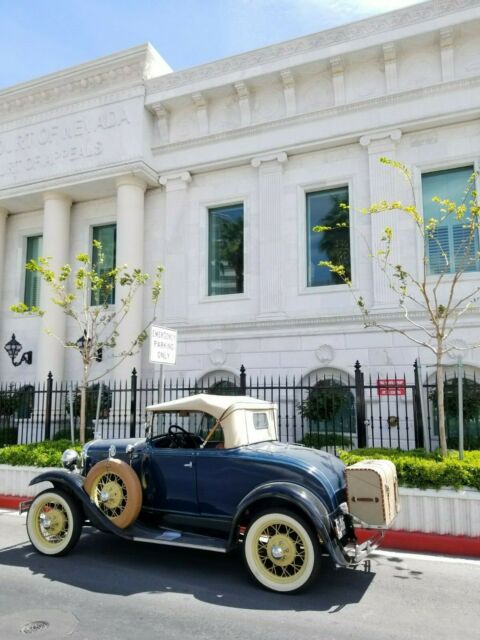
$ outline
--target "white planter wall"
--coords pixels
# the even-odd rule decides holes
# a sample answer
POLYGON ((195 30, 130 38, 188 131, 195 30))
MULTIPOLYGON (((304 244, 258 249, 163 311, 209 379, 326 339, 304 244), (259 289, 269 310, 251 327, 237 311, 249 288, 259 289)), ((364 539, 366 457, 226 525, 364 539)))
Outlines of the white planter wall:
MULTIPOLYGON (((425 490, 406 488, 401 487, 400 492, 401 510, 392 528, 398 530, 476 537, 480 536, 480 492, 472 489, 466 489, 458 491, 449 489, 435 490, 425 490)), ((52 485, 47 482, 29 487, 29 482, 36 476, 48 470, 32 467, 17 467, 6 465, 0 465, 0 495, 33 496, 52 485)))
POLYGON ((425 490, 410 488, 400 488, 400 496, 401 510, 393 525, 392 529, 411 531, 419 531, 429 533, 471 536, 471 537, 480 536, 480 492, 473 489, 465 489, 457 491, 451 489, 433 490, 425 490))
POLYGON ((0 467, 0 495, 27 496, 34 496, 45 489, 53 485, 48 482, 44 482, 31 486, 28 485, 32 479, 44 472, 54 470, 51 468, 40 468, 25 466, 12 466, 2 464, 0 467))

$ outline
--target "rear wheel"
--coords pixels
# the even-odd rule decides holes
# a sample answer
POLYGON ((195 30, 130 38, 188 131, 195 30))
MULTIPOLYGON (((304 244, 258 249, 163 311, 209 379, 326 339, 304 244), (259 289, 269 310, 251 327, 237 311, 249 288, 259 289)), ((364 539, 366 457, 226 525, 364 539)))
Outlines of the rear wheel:
POLYGON ((30 506, 27 516, 26 526, 29 539, 37 551, 45 555, 56 556, 61 556, 66 554, 74 547, 78 540, 81 532, 83 521, 83 516, 74 500, 63 491, 55 489, 49 489, 36 496, 30 506))
POLYGON ((98 462, 89 472, 85 480, 84 489, 102 513, 114 524, 120 528, 125 528, 134 522, 140 513, 142 502, 142 491, 139 479, 134 470, 126 463, 117 459, 109 459, 98 462))
POLYGON ((285 511, 264 512, 255 517, 248 529, 245 538, 243 548, 245 562, 252 576, 263 586, 275 592, 293 593, 304 589, 314 580, 318 573, 320 564, 320 552, 318 540, 307 524, 294 513, 285 511))

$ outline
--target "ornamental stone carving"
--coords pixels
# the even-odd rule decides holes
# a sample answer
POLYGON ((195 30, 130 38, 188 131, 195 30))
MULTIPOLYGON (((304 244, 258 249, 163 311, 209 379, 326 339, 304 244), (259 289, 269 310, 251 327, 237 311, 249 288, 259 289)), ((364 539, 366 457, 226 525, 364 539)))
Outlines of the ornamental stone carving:
POLYGON ((222 348, 216 348, 210 353, 209 358, 212 364, 216 366, 218 366, 222 365, 226 362, 227 356, 225 352, 222 348))
POLYGON ((324 344, 316 348, 315 355, 318 361, 323 365, 328 364, 333 361, 335 353, 334 349, 328 344, 324 344))

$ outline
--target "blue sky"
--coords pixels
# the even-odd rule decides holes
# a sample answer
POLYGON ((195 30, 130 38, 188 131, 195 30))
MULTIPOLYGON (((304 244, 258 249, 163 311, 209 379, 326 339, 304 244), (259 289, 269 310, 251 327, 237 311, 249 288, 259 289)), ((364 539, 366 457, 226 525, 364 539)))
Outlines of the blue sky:
POLYGON ((175 71, 342 24, 413 4, 418 4, 417 0, 0 0, 0 88, 6 87, 150 41, 175 71))

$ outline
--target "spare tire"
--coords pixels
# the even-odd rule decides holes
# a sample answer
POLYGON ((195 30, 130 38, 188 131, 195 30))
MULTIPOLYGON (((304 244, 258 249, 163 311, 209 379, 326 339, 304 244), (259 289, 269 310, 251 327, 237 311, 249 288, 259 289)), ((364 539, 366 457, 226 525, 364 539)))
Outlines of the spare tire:
POLYGON ((127 463, 115 458, 110 458, 101 461, 94 465, 87 475, 84 484, 84 489, 102 513, 114 524, 119 528, 124 529, 134 522, 140 513, 142 502, 142 491, 139 479, 135 472, 127 463))

